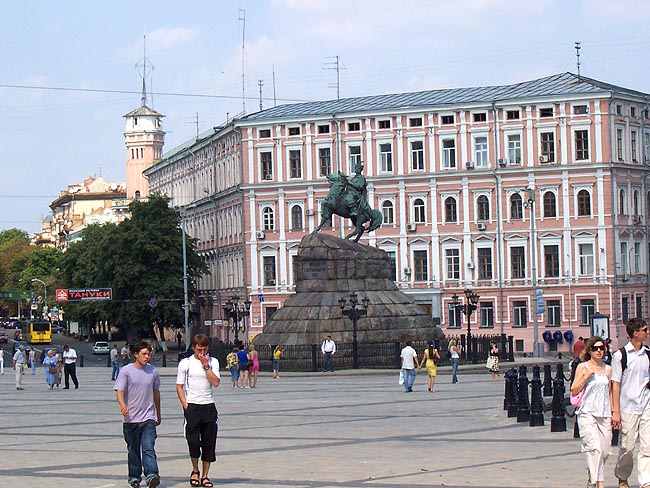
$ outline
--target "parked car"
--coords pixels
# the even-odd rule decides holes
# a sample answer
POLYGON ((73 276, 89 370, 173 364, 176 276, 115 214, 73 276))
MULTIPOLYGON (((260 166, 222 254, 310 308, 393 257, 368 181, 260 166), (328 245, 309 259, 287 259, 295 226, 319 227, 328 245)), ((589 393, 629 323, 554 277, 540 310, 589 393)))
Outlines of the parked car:
POLYGON ((66 330, 65 327, 58 325, 52 325, 52 327, 51 329, 53 334, 58 334, 65 331, 66 330))
POLYGON ((25 351, 28 351, 30 347, 30 345, 25 341, 19 340, 15 340, 13 346, 13 351, 14 355, 20 346, 23 346, 25 351))
POLYGON ((110 346, 108 342, 95 342, 93 346, 92 347, 93 354, 109 354, 110 352, 110 346))
POLYGON ((9 338, 8 334, 4 331, 0 331, 0 343, 8 343, 9 338))

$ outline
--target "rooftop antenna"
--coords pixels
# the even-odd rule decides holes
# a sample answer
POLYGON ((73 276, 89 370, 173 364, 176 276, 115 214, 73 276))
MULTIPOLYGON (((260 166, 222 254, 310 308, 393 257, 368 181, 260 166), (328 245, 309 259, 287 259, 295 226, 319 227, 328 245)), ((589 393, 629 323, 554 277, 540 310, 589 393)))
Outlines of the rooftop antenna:
POLYGON ((242 23, 242 41, 241 60, 242 82, 242 110, 244 114, 246 113, 245 100, 245 10, 240 8, 239 11, 239 19, 242 23))
POLYGON ((324 58, 326 59, 332 59, 335 61, 328 62, 323 64, 323 70, 336 70, 336 83, 328 85, 329 88, 336 88, 337 94, 337 100, 340 99, 340 69, 346 69, 345 67, 340 65, 340 55, 329 57, 324 58))
POLYGON ((200 121, 199 118, 199 114, 197 111, 195 114, 194 120, 190 122, 186 122, 189 123, 195 124, 196 128, 196 138, 198 141, 199 137, 199 125, 200 121))
POLYGON ((264 83, 262 79, 258 80, 259 92, 259 107, 260 111, 263 110, 263 101, 262 88, 264 83))
POLYGON ((151 63, 146 56, 146 33, 143 36, 143 58, 137 62, 135 66, 139 73, 142 78, 142 85, 141 104, 142 106, 146 105, 147 98, 146 85, 146 79, 147 77, 151 78, 154 67, 151 63))
POLYGON ((581 79, 580 70, 580 55, 581 43, 577 41, 575 43, 576 56, 577 74, 579 80, 581 79))
POLYGON ((276 96, 276 89, 275 74, 274 63, 272 66, 272 78, 273 92, 274 108, 276 105, 276 101, 277 103, 276 96))

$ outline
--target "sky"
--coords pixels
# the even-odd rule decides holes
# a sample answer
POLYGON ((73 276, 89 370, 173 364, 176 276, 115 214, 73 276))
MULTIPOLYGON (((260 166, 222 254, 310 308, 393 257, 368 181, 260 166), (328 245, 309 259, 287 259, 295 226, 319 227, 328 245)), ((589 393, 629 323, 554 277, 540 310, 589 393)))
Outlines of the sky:
POLYGON ((164 114, 165 152, 236 115, 260 110, 259 79, 262 83, 262 107, 309 100, 324 100, 337 98, 335 61, 339 56, 339 89, 341 98, 432 89, 510 84, 568 71, 576 72, 575 41, 580 41, 581 75, 650 93, 650 67, 648 63, 650 3, 644 0, 400 0, 186 0, 114 0, 107 2, 32 0, 28 2, 3 2, 0 19, 0 229, 19 228, 31 233, 38 232, 51 204, 68 185, 80 183, 91 175, 112 182, 125 182, 124 114, 139 106, 142 81, 140 66, 144 57, 153 69, 146 81, 153 98, 147 104, 164 114))

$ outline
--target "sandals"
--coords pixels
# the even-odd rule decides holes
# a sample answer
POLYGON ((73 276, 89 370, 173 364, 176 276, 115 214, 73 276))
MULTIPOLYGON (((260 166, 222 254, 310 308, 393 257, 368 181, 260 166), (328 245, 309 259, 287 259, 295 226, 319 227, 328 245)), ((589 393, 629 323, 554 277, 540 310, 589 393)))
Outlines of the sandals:
POLYGON ((213 486, 213 484, 208 477, 203 477, 205 478, 201 478, 201 486, 203 487, 212 488, 213 486))
POLYGON ((201 482, 199 481, 200 473, 199 471, 192 471, 191 473, 189 482, 191 487, 199 487, 201 486, 201 482), (193 477, 196 475, 196 478, 193 477))

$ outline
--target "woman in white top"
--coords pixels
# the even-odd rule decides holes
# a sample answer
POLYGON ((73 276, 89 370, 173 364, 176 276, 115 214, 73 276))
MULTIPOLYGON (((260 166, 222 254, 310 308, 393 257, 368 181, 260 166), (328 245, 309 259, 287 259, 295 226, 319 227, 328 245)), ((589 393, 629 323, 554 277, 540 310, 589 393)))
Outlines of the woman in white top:
POLYGON ((458 367, 460 358, 460 351, 457 345, 455 340, 451 340, 448 345, 448 350, 450 354, 450 357, 452 365, 452 383, 458 383, 457 374, 458 367))
POLYGON ((602 338, 597 336, 589 339, 586 343, 580 358, 582 362, 577 367, 575 377, 571 387, 571 395, 577 395, 583 391, 582 403, 576 412, 582 443, 582 452, 586 453, 589 475, 587 487, 604 488, 604 465, 608 457, 611 444, 612 433, 611 424, 611 367, 604 363, 603 358, 606 349, 605 342, 602 338))

